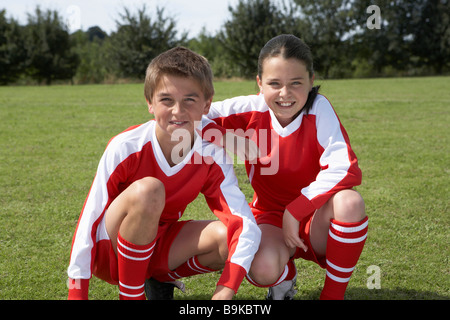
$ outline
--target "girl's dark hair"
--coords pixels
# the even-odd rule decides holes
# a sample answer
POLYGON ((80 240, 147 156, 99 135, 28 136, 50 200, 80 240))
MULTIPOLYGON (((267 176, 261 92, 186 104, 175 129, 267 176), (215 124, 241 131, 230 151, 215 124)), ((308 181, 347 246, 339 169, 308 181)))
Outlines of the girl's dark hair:
MULTIPOLYGON (((291 34, 283 34, 273 38, 267 42, 260 52, 258 62, 258 75, 260 79, 262 79, 263 67, 263 62, 268 58, 280 56, 286 59, 294 58, 304 63, 309 74, 310 79, 314 75, 313 60, 312 54, 309 46, 297 37, 291 34)), ((307 115, 311 108, 321 86, 314 86, 309 93, 307 101, 302 109, 307 115)))

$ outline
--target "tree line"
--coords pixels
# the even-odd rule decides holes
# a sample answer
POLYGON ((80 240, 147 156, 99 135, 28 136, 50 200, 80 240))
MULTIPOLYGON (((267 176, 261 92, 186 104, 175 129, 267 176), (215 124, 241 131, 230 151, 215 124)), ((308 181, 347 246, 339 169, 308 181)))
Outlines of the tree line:
POLYGON ((60 13, 36 7, 34 13, 28 13, 27 23, 22 25, 12 18, 8 18, 6 10, 0 10, 0 84, 32 82, 50 84, 56 81, 69 81, 73 83, 96 83, 115 82, 119 79, 143 79, 147 65, 158 54, 177 45, 185 46, 205 56, 210 61, 215 77, 222 78, 238 77, 243 78, 252 78, 256 75, 258 54, 263 45, 271 38, 282 33, 292 33, 303 39, 312 48, 316 72, 320 78, 334 78, 433 75, 449 74, 450 68, 450 35, 449 0, 379 0, 375 1, 367 0, 239 0, 236 6, 228 8, 230 17, 215 34, 204 28, 195 38, 189 38, 186 32, 180 32, 177 28, 177 20, 162 7, 158 7, 153 13, 144 6, 134 12, 123 7, 116 21, 116 30, 108 34, 97 26, 71 33, 60 13), (370 7, 380 9, 371 11, 370 7))

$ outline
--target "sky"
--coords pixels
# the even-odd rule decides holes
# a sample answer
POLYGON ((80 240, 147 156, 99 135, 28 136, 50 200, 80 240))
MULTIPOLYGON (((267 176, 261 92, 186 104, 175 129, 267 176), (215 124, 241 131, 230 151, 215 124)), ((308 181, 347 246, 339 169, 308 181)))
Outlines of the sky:
POLYGON ((228 9, 229 4, 234 8, 239 0, 0 0, 0 10, 5 9, 7 17, 16 19, 22 24, 26 24, 27 20, 27 13, 33 13, 38 4, 42 10, 48 9, 58 11, 68 24, 70 32, 80 29, 86 31, 89 27, 98 26, 109 34, 116 29, 116 25, 115 20, 119 19, 119 12, 123 12, 123 7, 129 8, 132 12, 136 12, 145 4, 148 12, 152 18, 157 6, 165 8, 165 14, 172 17, 176 20, 177 29, 181 32, 184 31, 188 32, 189 37, 195 37, 201 30, 205 26, 208 33, 213 34, 220 29, 226 20, 230 17, 228 9))

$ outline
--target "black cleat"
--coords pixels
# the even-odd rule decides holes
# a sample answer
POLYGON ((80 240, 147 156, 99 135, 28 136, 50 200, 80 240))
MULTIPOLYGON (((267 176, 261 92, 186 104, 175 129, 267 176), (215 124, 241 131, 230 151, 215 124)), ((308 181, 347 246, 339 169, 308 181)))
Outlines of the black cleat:
POLYGON ((145 285, 144 287, 147 300, 174 300, 174 288, 178 288, 180 290, 185 294, 185 287, 184 283, 180 281, 166 282, 160 282, 152 278, 145 280, 145 285))

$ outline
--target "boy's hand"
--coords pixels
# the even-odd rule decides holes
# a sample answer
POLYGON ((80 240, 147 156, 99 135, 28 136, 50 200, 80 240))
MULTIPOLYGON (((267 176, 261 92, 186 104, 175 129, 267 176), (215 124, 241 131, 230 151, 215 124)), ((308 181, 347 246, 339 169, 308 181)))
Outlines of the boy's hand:
POLYGON ((246 160, 252 163, 258 158, 260 157, 260 151, 257 145, 254 141, 247 137, 242 137, 238 135, 234 134, 228 131, 223 137, 222 144, 224 148, 233 153, 242 161, 246 160))
POLYGON ((292 214, 286 209, 283 216, 283 227, 282 229, 286 245, 291 248, 300 247, 306 252, 308 249, 301 238, 300 239, 299 232, 300 222, 292 216, 292 214))
POLYGON ((213 295, 212 300, 231 300, 235 293, 233 289, 220 285, 218 285, 214 294, 213 295))

